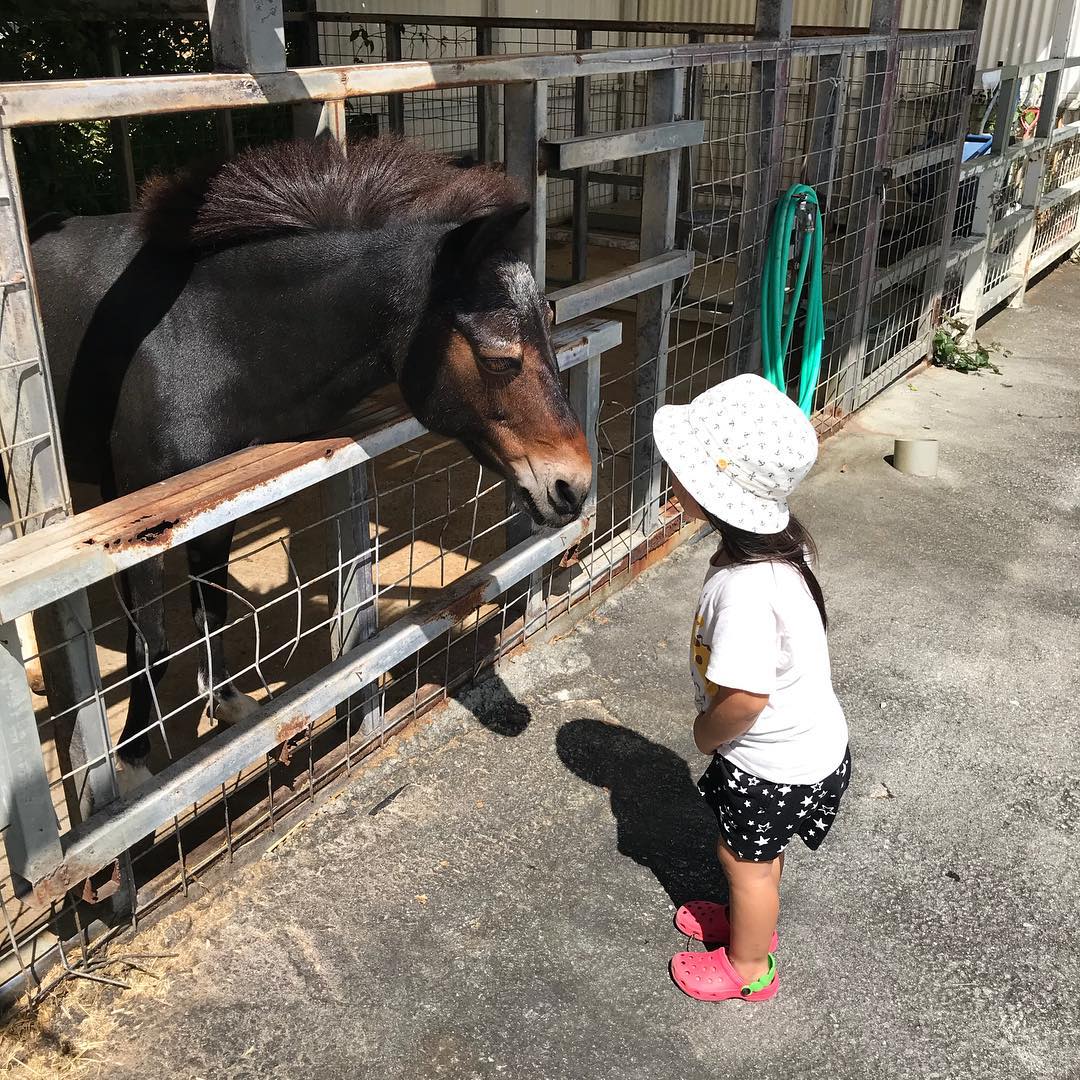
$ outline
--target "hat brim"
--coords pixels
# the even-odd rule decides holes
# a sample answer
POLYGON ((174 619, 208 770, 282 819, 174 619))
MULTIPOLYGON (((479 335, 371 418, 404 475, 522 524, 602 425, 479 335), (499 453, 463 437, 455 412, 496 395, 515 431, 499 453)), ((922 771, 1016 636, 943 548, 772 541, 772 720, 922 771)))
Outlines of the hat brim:
POLYGON ((681 484, 700 506, 722 522, 746 531, 762 535, 780 532, 787 527, 790 517, 787 501, 772 499, 747 491, 731 476, 719 469, 712 453, 695 438, 687 437, 692 405, 664 405, 654 414, 653 433, 657 449, 681 484))

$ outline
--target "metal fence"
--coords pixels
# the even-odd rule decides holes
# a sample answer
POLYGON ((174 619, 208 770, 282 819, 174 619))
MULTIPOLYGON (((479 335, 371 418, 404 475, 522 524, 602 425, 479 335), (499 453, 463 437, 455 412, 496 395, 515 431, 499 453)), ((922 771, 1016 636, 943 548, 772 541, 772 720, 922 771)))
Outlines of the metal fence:
MULTIPOLYGON (((999 190, 1014 148, 1003 148, 992 164, 959 172, 978 31, 978 5, 967 5, 960 30, 900 33, 895 4, 880 2, 871 32, 790 37, 779 6, 763 3, 756 28, 453 25, 450 32, 401 20, 307 19, 306 58, 344 65, 252 75, 212 74, 1 86, 0 276, 5 280, 0 406, 4 459, 18 538, 0 547, 0 694, 4 764, 1 982, 40 993, 58 957, 68 972, 109 931, 189 886, 202 869, 285 822, 399 728, 572 608, 678 542, 684 528, 650 438, 652 411, 759 364, 758 285, 771 208, 786 185, 801 178, 817 187, 825 210, 827 342, 815 419, 823 433, 927 353, 936 307, 972 292, 955 268, 972 265, 988 198, 970 191, 999 190), (560 367, 592 447, 597 479, 584 519, 554 533, 535 533, 508 505, 503 485, 456 445, 426 433, 391 393, 366 402, 340 436, 249 450, 109 503, 72 513, 43 343, 18 182, 14 136, 70 125, 213 114, 240 117, 345 135, 394 129, 435 148, 502 162, 533 194, 533 271, 551 286, 560 367), (169 679, 154 691, 154 779, 116 802, 118 736, 133 687, 150 673, 125 667, 123 641, 132 618, 115 575, 161 552, 168 556, 164 598, 172 648, 169 679), (177 549, 225 522, 239 523, 228 574, 207 570, 193 584, 229 590, 232 616, 220 629, 194 628, 184 600, 193 583, 177 549), (195 664, 221 638, 238 682, 261 703, 255 716, 226 730, 205 716, 209 688, 196 693, 195 664), (31 694, 28 666, 44 668, 44 697, 31 694), (38 633, 33 645, 24 618, 32 612, 38 633)), ((1039 211, 1003 221, 1040 254, 1062 252, 1077 226, 1074 159, 1044 134, 1051 164, 1028 194, 1047 190, 1039 211)), ((480 718, 502 734, 515 734, 514 715, 480 718)))
POLYGON ((948 284, 942 312, 964 324, 970 339, 979 318, 1002 303, 1021 304, 1029 281, 1077 247, 1080 237, 1080 123, 1062 123, 1058 115, 1059 89, 1065 71, 1080 65, 1080 58, 1072 56, 999 69, 998 110, 991 153, 962 163, 960 170, 959 196, 947 269, 948 284), (1015 120, 1017 100, 1030 102, 1024 124, 1015 120))

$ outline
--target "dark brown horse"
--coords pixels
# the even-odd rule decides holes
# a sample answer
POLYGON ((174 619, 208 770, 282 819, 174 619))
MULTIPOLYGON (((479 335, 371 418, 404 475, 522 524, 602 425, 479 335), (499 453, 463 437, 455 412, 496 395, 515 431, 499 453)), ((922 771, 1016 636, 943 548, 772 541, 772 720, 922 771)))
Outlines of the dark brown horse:
MULTIPOLYGON (((324 432, 378 386, 396 380, 413 412, 430 430, 460 439, 479 461, 503 474, 536 522, 557 527, 578 517, 590 483, 591 465, 584 435, 561 387, 549 334, 550 310, 515 242, 515 230, 528 208, 512 180, 489 168, 464 169, 398 139, 377 139, 355 144, 346 156, 332 141, 284 143, 253 150, 215 171, 158 180, 145 193, 141 215, 69 219, 36 239, 33 254, 71 478, 100 484, 105 498, 113 498, 245 447, 324 432)), ((169 651, 164 629, 162 560, 155 557, 126 572, 122 586, 136 622, 129 631, 128 668, 151 676, 134 678, 121 748, 127 790, 145 778, 154 685, 161 679, 169 651)), ((200 659, 200 687, 212 716, 233 723, 253 707, 228 677, 219 629, 226 624, 226 592, 191 586, 195 623, 210 632, 211 654, 200 659)), ((186 545, 191 576, 224 585, 233 528, 229 525, 186 545)))

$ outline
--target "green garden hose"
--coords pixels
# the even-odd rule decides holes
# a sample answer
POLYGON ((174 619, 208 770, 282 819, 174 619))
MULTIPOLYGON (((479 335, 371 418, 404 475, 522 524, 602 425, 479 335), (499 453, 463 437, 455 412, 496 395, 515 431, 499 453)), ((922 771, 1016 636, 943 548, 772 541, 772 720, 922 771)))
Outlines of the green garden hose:
POLYGON ((797 402, 806 416, 810 416, 820 371, 824 334, 824 318, 822 280, 822 226, 820 210, 814 188, 796 183, 781 198, 775 213, 762 275, 762 350, 763 374, 777 388, 786 393, 785 365, 804 288, 809 277, 797 402), (785 298, 793 233, 800 212, 804 220, 797 270, 789 305, 785 311, 785 298))

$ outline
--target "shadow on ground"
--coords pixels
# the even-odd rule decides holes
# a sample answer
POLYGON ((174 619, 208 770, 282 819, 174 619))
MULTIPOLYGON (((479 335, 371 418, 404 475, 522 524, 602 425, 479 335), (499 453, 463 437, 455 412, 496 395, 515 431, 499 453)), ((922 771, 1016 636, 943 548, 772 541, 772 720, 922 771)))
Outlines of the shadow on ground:
POLYGON ((563 764, 578 777, 609 792, 611 810, 616 822, 617 851, 650 870, 676 906, 693 899, 726 900, 726 885, 715 855, 716 826, 714 817, 701 798, 687 762, 673 751, 627 728, 591 718, 569 720, 557 731, 556 750, 563 764))

